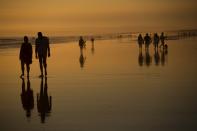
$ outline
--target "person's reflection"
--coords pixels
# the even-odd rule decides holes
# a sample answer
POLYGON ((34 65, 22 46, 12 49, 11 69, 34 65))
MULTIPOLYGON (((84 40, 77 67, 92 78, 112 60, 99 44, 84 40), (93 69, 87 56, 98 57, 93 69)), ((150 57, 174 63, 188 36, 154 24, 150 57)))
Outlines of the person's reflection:
POLYGON ((158 66, 160 63, 160 57, 159 53, 157 49, 155 49, 154 56, 155 65, 158 66))
POLYGON ((84 67, 84 63, 85 65, 86 58, 83 54, 83 52, 81 52, 79 59, 81 69, 85 68, 84 67))
POLYGON ((146 50, 145 56, 145 60, 146 66, 150 66, 150 65, 152 61, 152 59, 149 53, 149 50, 146 50))
POLYGON ((143 53, 142 55, 142 50, 139 50, 139 54, 138 59, 139 66, 143 66, 144 60, 143 53))
POLYGON ((50 96, 48 96, 48 88, 47 81, 47 77, 45 77, 45 82, 43 85, 43 78, 41 78, 40 93, 41 94, 37 94, 37 108, 39 115, 41 118, 41 122, 44 123, 45 123, 45 118, 50 115, 50 114, 52 107, 52 97, 50 96))
POLYGON ((166 60, 166 58, 168 54, 168 50, 166 48, 165 50, 161 50, 161 62, 162 66, 165 66, 166 60))
POLYGON ((92 44, 91 51, 94 56, 95 51, 94 40, 95 39, 91 40, 92 42, 92 44))
POLYGON ((27 89, 25 86, 25 82, 24 78, 20 78, 22 79, 22 87, 21 100, 23 107, 26 112, 26 117, 31 117, 31 111, 33 110, 34 106, 34 100, 33 91, 30 86, 31 86, 30 83, 29 77, 27 77, 27 89))

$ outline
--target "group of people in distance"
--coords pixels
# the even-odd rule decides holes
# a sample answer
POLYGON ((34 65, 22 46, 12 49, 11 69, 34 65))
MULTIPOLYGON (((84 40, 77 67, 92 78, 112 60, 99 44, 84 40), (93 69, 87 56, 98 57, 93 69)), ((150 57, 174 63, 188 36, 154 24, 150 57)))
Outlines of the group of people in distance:
MULTIPOLYGON (((82 51, 85 47, 86 49, 86 41, 82 38, 84 37, 80 36, 79 41, 79 45, 81 53, 82 53, 82 51)), ((90 40, 92 43, 93 45, 95 40, 93 37, 92 37, 90 40)), ((94 46, 91 47, 94 48, 94 46)))
POLYGON ((154 55, 155 65, 158 66, 160 62, 163 65, 165 65, 165 59, 168 52, 168 46, 165 42, 166 38, 168 38, 164 35, 163 31, 160 36, 159 36, 156 32, 152 38, 147 32, 146 34, 144 38, 143 38, 141 34, 139 34, 138 39, 139 51, 138 62, 141 67, 144 63, 148 66, 150 66, 151 62, 152 62, 152 58, 149 53, 149 47, 151 43, 153 43, 154 49, 154 55), (145 55, 143 55, 142 50, 143 44, 145 44, 145 55), (161 49, 159 54, 158 48, 160 48, 161 49))
POLYGON ((163 48, 163 50, 167 50, 168 47, 167 44, 165 44, 166 35, 165 37, 163 31, 160 36, 156 33, 154 34, 153 39, 154 40, 152 40, 151 36, 147 33, 146 34, 144 38, 143 38, 141 34, 139 34, 138 39, 138 43, 140 51, 142 51, 142 47, 144 43, 145 45, 145 51, 148 51, 149 49, 149 47, 152 42, 153 41, 153 43, 155 50, 158 50, 158 47, 163 48), (161 42, 160 47, 159 44, 160 40, 161 42))
MULTIPOLYGON (((47 76, 47 57, 50 57, 50 52, 49 39, 40 32, 38 32, 38 37, 35 42, 35 53, 36 59, 39 59, 40 69, 41 72, 40 77, 42 77, 44 76, 43 71, 43 67, 44 69, 45 76, 47 76)), ((26 64, 27 76, 28 78, 29 76, 30 68, 30 64, 32 64, 32 56, 33 52, 31 43, 29 41, 27 36, 24 36, 24 41, 21 46, 20 51, 19 60, 20 58, 21 63, 21 67, 22 73, 20 77, 24 77, 24 74, 25 66, 26 64)))

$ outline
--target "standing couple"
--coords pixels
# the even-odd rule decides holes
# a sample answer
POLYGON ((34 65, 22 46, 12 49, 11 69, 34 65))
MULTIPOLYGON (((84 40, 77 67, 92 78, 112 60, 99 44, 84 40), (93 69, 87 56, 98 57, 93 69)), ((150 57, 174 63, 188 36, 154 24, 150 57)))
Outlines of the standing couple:
MULTIPOLYGON (((41 73, 40 77, 42 77, 44 76, 43 71, 43 67, 44 69, 45 76, 47 76, 47 56, 50 57, 50 52, 49 39, 46 37, 40 32, 38 32, 38 37, 35 42, 35 53, 36 59, 39 59, 40 69, 41 73)), ((27 77, 29 77, 30 68, 30 64, 32 64, 32 53, 33 55, 32 47, 31 43, 29 41, 27 36, 24 36, 24 41, 21 46, 20 51, 20 57, 19 55, 21 62, 21 68, 22 72, 21 77, 24 77, 25 64, 26 65, 27 77)))

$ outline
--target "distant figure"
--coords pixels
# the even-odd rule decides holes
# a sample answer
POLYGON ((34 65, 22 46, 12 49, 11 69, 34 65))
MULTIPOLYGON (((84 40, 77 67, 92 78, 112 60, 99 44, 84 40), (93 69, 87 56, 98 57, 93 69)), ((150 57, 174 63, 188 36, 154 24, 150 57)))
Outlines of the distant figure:
POLYGON ((43 36, 41 32, 38 32, 38 38, 36 40, 36 45, 35 50, 36 58, 39 58, 40 69, 41 73, 40 77, 43 77, 43 68, 44 66, 45 73, 45 77, 47 74, 47 54, 49 58, 50 56, 50 52, 49 39, 47 37, 43 36))
POLYGON ((160 38, 161 43, 160 48, 163 47, 164 50, 165 47, 165 41, 166 37, 164 36, 164 32, 162 32, 160 38))
POLYGON ((160 39, 157 33, 154 34, 154 39, 153 37, 154 41, 153 42, 155 50, 158 50, 158 47, 160 39))
POLYGON ((79 42, 79 46, 81 51, 82 53, 82 50, 86 47, 86 43, 85 45, 86 41, 85 42, 82 36, 80 36, 79 42))
POLYGON ((144 44, 144 40, 141 34, 139 34, 138 39, 138 41, 139 49, 142 50, 142 45, 144 44))
POLYGON ((28 78, 29 76, 30 68, 30 64, 32 64, 32 46, 30 42, 29 44, 28 37, 26 36, 24 36, 24 44, 23 42, 20 49, 20 53, 19 57, 21 62, 21 68, 22 72, 21 77, 25 76, 24 75, 25 64, 26 64, 27 76, 28 78))
POLYGON ((151 43, 151 38, 148 34, 148 32, 144 38, 145 44, 145 50, 148 51, 150 43, 151 43))
POLYGON ((37 108, 39 115, 41 118, 41 122, 44 123, 45 123, 45 118, 50 115, 50 114, 52 107, 52 97, 50 96, 48 96, 48 88, 47 81, 47 77, 45 77, 45 83, 43 87, 43 76, 41 79, 40 92, 40 94, 37 94, 37 108))
POLYGON ((22 87, 21 100, 23 107, 24 110, 26 110, 26 117, 31 117, 31 111, 33 110, 34 106, 34 98, 33 91, 30 87, 30 81, 28 77, 27 82, 27 88, 25 88, 25 81, 23 77, 22 80, 22 87))

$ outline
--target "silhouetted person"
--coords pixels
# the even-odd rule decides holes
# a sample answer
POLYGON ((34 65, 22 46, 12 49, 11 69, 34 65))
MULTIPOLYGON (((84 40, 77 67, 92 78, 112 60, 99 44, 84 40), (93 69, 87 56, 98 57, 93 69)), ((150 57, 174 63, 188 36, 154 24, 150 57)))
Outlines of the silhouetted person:
POLYGON ((160 62, 160 56, 158 50, 155 50, 154 55, 154 57, 155 65, 158 66, 160 62))
POLYGON ((160 39, 157 33, 155 33, 154 36, 153 40, 155 40, 153 42, 155 50, 158 50, 158 47, 160 39))
POLYGON ((82 53, 83 49, 85 48, 86 44, 85 45, 86 41, 82 38, 84 37, 80 36, 79 43, 79 45, 81 53, 82 53))
POLYGON ((27 76, 28 78, 29 76, 30 69, 30 65, 32 62, 32 46, 30 42, 29 44, 28 37, 26 36, 24 36, 24 44, 23 42, 20 49, 20 53, 19 58, 21 61, 21 68, 22 72, 21 77, 25 76, 24 75, 25 66, 26 64, 27 76))
POLYGON ((151 42, 151 38, 148 34, 148 32, 144 38, 145 44, 145 50, 147 51, 149 48, 149 46, 151 42))
POLYGON ((38 32, 38 38, 36 40, 36 46, 35 50, 36 58, 39 58, 40 69, 41 73, 40 77, 43 77, 43 68, 44 66, 45 75, 46 77, 47 73, 47 56, 50 57, 50 52, 49 39, 47 37, 43 36, 41 32, 38 32))
POLYGON ((160 48, 163 47, 164 50, 165 45, 165 41, 166 37, 164 36, 164 32, 162 32, 160 38, 161 43, 160 48))
POLYGON ((47 81, 47 77, 45 77, 45 83, 43 87, 43 76, 41 79, 40 92, 40 94, 37 94, 37 107, 39 115, 41 118, 41 122, 44 123, 45 123, 45 118, 50 115, 50 114, 52 107, 52 99, 51 95, 49 98, 48 93, 48 88, 47 81))
POLYGON ((141 34, 139 34, 138 39, 138 41, 139 49, 142 50, 142 45, 144 44, 144 40, 141 34))
POLYGON ((148 50, 147 49, 145 56, 145 60, 146 66, 150 66, 150 65, 152 61, 152 59, 150 55, 148 50))
POLYGON ((140 50, 139 53, 138 60, 139 66, 143 66, 144 60, 143 53, 142 55, 142 50, 140 50))
POLYGON ((27 82, 27 89, 25 86, 25 81, 23 77, 22 80, 22 87, 21 100, 23 107, 23 108, 26 112, 26 117, 31 117, 31 111, 33 110, 34 106, 34 100, 33 91, 30 86, 30 81, 28 77, 27 82))

